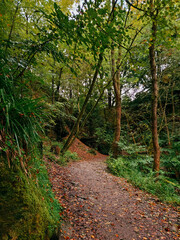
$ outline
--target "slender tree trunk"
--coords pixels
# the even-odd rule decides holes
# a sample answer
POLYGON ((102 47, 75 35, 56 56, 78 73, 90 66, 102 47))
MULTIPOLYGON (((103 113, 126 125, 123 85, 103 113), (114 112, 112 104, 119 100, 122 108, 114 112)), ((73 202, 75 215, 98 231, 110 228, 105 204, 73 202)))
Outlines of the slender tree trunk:
POLYGON ((112 87, 108 88, 108 108, 110 109, 112 105, 111 104, 112 100, 111 99, 112 97, 111 88, 112 87))
POLYGON ((28 19, 29 21, 28 15, 29 14, 25 13, 26 23, 26 33, 28 36, 29 32, 29 24, 28 19))
POLYGON ((72 99, 72 89, 70 87, 69 94, 69 99, 72 99))
POLYGON ((52 104, 54 104, 55 100, 55 90, 54 92, 55 82, 54 72, 55 66, 55 58, 54 60, 52 72, 52 80, 51 85, 52 83, 52 104))
POLYGON ((5 50, 7 51, 9 44, 9 43, 11 39, 13 30, 15 23, 16 16, 18 11, 20 2, 18 0, 16 7, 15 12, 13 16, 12 22, 9 34, 6 46, 6 49, 5 50))
POLYGON ((79 125, 82 117, 85 111, 88 101, 91 96, 91 94, 93 90, 95 83, 97 79, 98 74, 103 60, 103 55, 102 52, 99 56, 98 63, 96 67, 96 68, 91 85, 88 92, 86 96, 86 98, 83 105, 81 110, 75 123, 72 129, 71 133, 67 139, 62 149, 61 150, 61 154, 63 155, 67 150, 70 146, 70 145, 72 142, 73 137, 76 133, 77 132, 79 131, 79 125))
POLYGON ((175 109, 174 96, 173 92, 174 90, 175 82, 173 82, 171 91, 172 103, 172 117, 173 123, 171 136, 173 140, 173 138, 175 129, 175 109))
POLYGON ((80 114, 80 109, 79 96, 79 83, 77 79, 77 101, 78 111, 80 114))
POLYGON ((54 95, 55 97, 54 90, 54 76, 52 76, 52 104, 54 104, 54 98, 55 100, 54 95))
MULTIPOLYGON (((111 85, 107 88, 108 93, 107 100, 109 110, 112 106, 112 86, 111 85)), ((109 64, 111 64, 111 54, 109 54, 109 64)), ((111 78, 112 80, 112 77, 111 78)))
POLYGON ((61 81, 62 71, 63 73, 63 68, 60 68, 58 82, 57 80, 57 85, 55 95, 55 100, 58 101, 59 101, 59 93, 61 81))
POLYGON ((84 127, 87 120, 98 104, 99 102, 102 98, 104 94, 105 89, 107 89, 107 87, 111 84, 111 80, 109 81, 108 82, 105 87, 101 90, 100 94, 97 100, 93 106, 84 119, 84 120, 80 126, 80 130, 81 129, 84 127))
MULTIPOLYGON (((163 112, 162 118, 161 125, 160 123, 159 134, 160 132, 164 126, 163 125, 163 120, 165 123, 166 130, 167 134, 168 144, 170 147, 171 143, 169 131, 167 118, 166 113, 166 109, 168 97, 168 93, 170 88, 171 83, 170 79, 169 82, 166 92, 165 102, 164 109, 163 108, 161 100, 161 98, 159 95, 159 103, 162 114, 163 112)), ((161 65, 161 60, 159 52, 157 52, 157 71, 158 79, 161 79, 162 78, 161 65)))
MULTIPOLYGON (((121 94, 120 75, 120 70, 121 52, 121 47, 119 44, 118 53, 118 57, 116 63, 116 73, 115 70, 115 64, 114 47, 112 42, 111 54, 112 68, 112 75, 113 85, 114 89, 116 106, 115 107, 116 111, 115 120, 115 126, 114 139, 112 145, 112 153, 114 158, 117 158, 119 154, 118 147, 118 143, 120 139, 121 127, 121 94)), ((116 5, 115 4, 115 1, 113 0, 112 1, 112 6, 116 5)), ((123 6, 123 1, 121 1, 121 10, 123 6)))
MULTIPOLYGON (((116 158, 117 158, 119 153, 118 150, 118 143, 120 139, 121 127, 121 94, 120 77, 120 70, 119 68, 116 72, 116 74, 113 73, 115 73, 115 64, 114 55, 114 51, 113 46, 111 50, 112 64, 112 72, 113 84, 115 95, 116 106, 115 107, 116 111, 115 122, 115 126, 114 139, 112 145, 112 149, 113 157, 116 158)), ((118 67, 120 62, 121 56, 121 50, 119 46, 118 55, 117 64, 116 64, 118 67)))
MULTIPOLYGON (((154 154, 154 163, 153 170, 157 172, 157 176, 159 174, 160 166, 160 149, 158 139, 157 119, 158 98, 158 82, 156 65, 155 54, 155 42, 157 30, 157 23, 155 19, 152 19, 152 38, 151 45, 149 48, 150 65, 151 69, 152 85, 152 135, 154 154)), ((153 7, 153 3, 151 6, 153 7)))
POLYGON ((69 145, 70 146, 78 135, 81 130, 82 130, 85 125, 87 121, 87 120, 98 104, 99 102, 102 98, 104 94, 105 89, 107 89, 107 88, 111 83, 111 79, 102 90, 100 93, 99 97, 93 106, 84 119, 80 126, 76 132, 76 133, 73 137, 69 145))
POLYGON ((167 119, 166 114, 165 115, 165 123, 167 135, 168 143, 168 144, 170 147, 171 143, 169 131, 167 119))
POLYGON ((30 56, 27 56, 26 61, 27 61, 25 66, 24 66, 22 70, 21 69, 18 65, 17 69, 13 72, 14 77, 16 80, 23 75, 26 70, 33 59, 38 52, 40 48, 41 50, 46 44, 47 43, 51 41, 53 39, 48 39, 48 40, 42 43, 37 45, 35 49, 28 55, 30 56), (22 71, 19 71, 20 70, 22 71))
POLYGON ((134 144, 136 144, 136 143, 133 132, 131 130, 129 121, 128 116, 128 114, 125 114, 127 122, 127 126, 129 130, 129 133, 132 138, 134 144))
POLYGON ((160 132, 164 126, 163 125, 163 121, 164 119, 167 135, 168 143, 169 147, 171 144, 170 135, 169 131, 167 118, 166 113, 167 100, 168 94, 168 90, 166 96, 166 100, 165 105, 163 110, 163 108, 161 100, 161 98, 159 98, 159 103, 162 114, 163 112, 161 127, 160 125, 159 132, 160 134, 160 132))

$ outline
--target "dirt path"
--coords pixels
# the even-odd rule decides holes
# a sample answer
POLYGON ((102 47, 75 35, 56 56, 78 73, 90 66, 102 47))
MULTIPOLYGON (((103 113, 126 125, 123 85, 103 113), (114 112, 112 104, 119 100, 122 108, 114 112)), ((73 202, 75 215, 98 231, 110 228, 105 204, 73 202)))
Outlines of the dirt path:
POLYGON ((173 208, 161 203, 153 196, 145 193, 134 187, 125 180, 126 179, 116 177, 108 173, 104 160, 101 156, 101 159, 94 159, 90 161, 81 161, 75 162, 66 167, 62 167, 51 163, 50 174, 51 181, 57 197, 65 209, 64 214, 66 215, 65 222, 66 222, 63 226, 60 239, 72 239, 76 240, 83 239, 114 240, 118 239, 129 240, 144 240, 148 239, 159 240, 164 239, 168 240, 173 239, 179 239, 180 235, 178 235, 178 212, 173 208))

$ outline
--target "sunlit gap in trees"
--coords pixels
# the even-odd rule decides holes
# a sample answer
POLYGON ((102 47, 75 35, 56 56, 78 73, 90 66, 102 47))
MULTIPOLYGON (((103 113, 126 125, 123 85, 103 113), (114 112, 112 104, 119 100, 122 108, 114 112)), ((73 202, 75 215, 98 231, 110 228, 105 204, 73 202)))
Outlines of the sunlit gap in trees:
POLYGON ((125 84, 122 89, 122 100, 124 97, 128 97, 132 100, 136 99, 136 95, 139 93, 143 92, 143 93, 148 91, 148 89, 147 89, 141 84, 139 84, 136 88, 135 86, 131 87, 128 86, 128 84, 125 84))

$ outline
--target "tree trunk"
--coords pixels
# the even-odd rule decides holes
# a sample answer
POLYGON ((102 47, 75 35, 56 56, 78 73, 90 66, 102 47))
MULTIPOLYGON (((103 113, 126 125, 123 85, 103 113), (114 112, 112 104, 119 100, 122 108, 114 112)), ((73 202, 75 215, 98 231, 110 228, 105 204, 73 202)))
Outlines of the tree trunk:
POLYGON ((128 114, 125 113, 126 118, 127 122, 127 126, 129 130, 129 134, 132 138, 134 144, 136 144, 136 143, 133 132, 132 131, 130 127, 129 119, 128 118, 128 114))
POLYGON ((166 102, 164 108, 163 110, 163 108, 161 100, 161 98, 159 98, 159 101, 160 109, 163 114, 162 118, 162 122, 161 126, 159 130, 159 134, 160 132, 163 128, 164 127, 163 124, 163 120, 165 123, 166 130, 167 134, 168 144, 170 147, 171 143, 170 135, 169 131, 167 118, 166 113, 167 99, 168 95, 168 91, 167 90, 166 98, 166 102))
MULTIPOLYGON (((163 108, 161 100, 161 98, 159 95, 159 101, 160 109, 163 114, 162 116, 162 120, 159 130, 159 134, 160 132, 163 127, 163 121, 165 121, 165 125, 167 134, 168 144, 170 147, 171 143, 169 131, 167 118, 166 113, 166 109, 168 97, 168 92, 170 88, 171 83, 170 79, 169 82, 166 92, 165 102, 164 109, 163 108)), ((157 73, 158 79, 161 79, 162 78, 161 67, 161 61, 159 52, 157 52, 157 71, 158 69, 157 73)))
POLYGON ((80 106, 79 99, 80 101, 79 96, 79 83, 77 79, 77 104, 79 114, 80 112, 80 106))
MULTIPOLYGON (((119 154, 118 149, 118 143, 120 139, 121 127, 121 95, 120 78, 120 70, 118 69, 115 75, 115 65, 114 54, 114 50, 113 46, 111 50, 112 66, 112 72, 113 84, 115 95, 116 106, 115 107, 116 112, 115 119, 115 126, 114 139, 112 145, 112 149, 113 157, 116 158, 117 158, 119 154)), ((117 63, 117 65, 118 67, 120 62, 121 56, 121 51, 120 47, 119 47, 117 63)))
POLYGON ((111 92, 111 88, 112 87, 108 88, 108 108, 110 109, 112 105, 111 104, 112 93, 111 92))
POLYGON ((52 104, 54 104, 54 94, 55 96, 54 91, 54 75, 52 78, 52 104))
POLYGON ((29 32, 29 21, 28 23, 29 19, 28 15, 29 14, 25 13, 26 23, 26 33, 28 36, 29 32))
MULTIPOLYGON (((119 45, 118 54, 118 58, 116 64, 116 73, 115 70, 115 64, 114 47, 112 42, 111 54, 112 68, 112 77, 114 90, 115 96, 115 101, 116 105, 115 108, 116 112, 115 115, 115 126, 114 139, 112 145, 112 154, 114 158, 117 158, 119 154, 118 147, 118 143, 120 139, 121 127, 121 95, 120 76, 120 70, 119 65, 120 67, 121 53, 121 48, 119 45)), ((115 0, 112 0, 112 7, 115 6, 115 0)), ((123 2, 121 0, 121 9, 122 7, 123 2)))
POLYGON ((149 48, 150 65, 151 69, 152 85, 152 135, 154 154, 154 164, 153 168, 155 172, 156 170, 157 175, 159 174, 160 164, 160 149, 158 139, 157 121, 157 117, 158 99, 158 82, 156 65, 155 54, 155 43, 157 28, 157 23, 155 19, 153 19, 152 28, 152 36, 151 45, 149 48))
POLYGON ((8 38, 5 51, 7 51, 9 45, 12 35, 13 30, 15 23, 16 16, 19 8, 19 4, 22 3, 18 1, 16 6, 15 13, 14 13, 11 26, 8 38))
POLYGON ((58 101, 59 101, 59 93, 60 87, 61 81, 60 83, 63 70, 63 66, 61 69, 60 67, 58 82, 57 80, 57 85, 55 95, 55 100, 58 101))
POLYGON ((69 94, 69 100, 72 99, 72 89, 70 87, 69 94))
POLYGON ((175 128, 175 107, 174 96, 174 92, 173 94, 174 90, 175 82, 173 82, 171 91, 172 103, 172 117, 173 123, 171 137, 173 139, 175 128))
POLYGON ((99 102, 102 98, 104 94, 105 89, 107 89, 107 88, 111 83, 111 79, 102 90, 100 93, 99 97, 95 103, 86 116, 80 126, 76 132, 76 133, 73 137, 70 143, 69 142, 69 146, 72 145, 73 142, 78 135, 81 130, 82 130, 85 125, 87 120, 98 104, 99 102))
POLYGON ((65 153, 72 143, 73 136, 77 134, 75 133, 79 131, 79 125, 82 117, 85 111, 88 101, 91 96, 91 94, 93 90, 95 83, 97 79, 98 74, 103 60, 103 55, 102 52, 99 56, 98 63, 96 67, 96 70, 94 74, 92 82, 83 105, 81 110, 75 123, 72 129, 71 133, 65 143, 61 151, 62 156, 65 153))

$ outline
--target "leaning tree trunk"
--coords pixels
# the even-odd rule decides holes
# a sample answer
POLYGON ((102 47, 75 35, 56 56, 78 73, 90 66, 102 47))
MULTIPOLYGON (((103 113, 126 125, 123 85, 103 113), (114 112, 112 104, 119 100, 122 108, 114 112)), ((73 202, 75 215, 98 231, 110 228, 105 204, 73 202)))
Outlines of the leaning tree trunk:
POLYGON ((151 69, 152 85, 152 136, 154 152, 154 164, 153 168, 155 172, 156 170, 157 175, 159 174, 160 166, 160 149, 158 139, 157 119, 158 98, 158 82, 156 65, 155 54, 155 43, 157 28, 157 23, 155 19, 153 19, 152 28, 152 36, 151 45, 149 48, 150 65, 151 69))
POLYGON ((86 96, 86 98, 83 105, 81 110, 75 123, 72 129, 71 133, 65 143, 61 151, 62 156, 67 150, 69 148, 73 141, 72 141, 74 137, 79 130, 79 125, 82 117, 85 111, 88 101, 91 96, 95 83, 96 82, 103 59, 103 55, 104 54, 100 53, 97 66, 96 67, 96 68, 91 85, 88 92, 86 96))
POLYGON ((9 45, 12 35, 13 29, 15 24, 15 20, 17 15, 18 9, 19 11, 19 6, 21 2, 18 1, 16 6, 15 13, 14 13, 11 26, 8 38, 5 51, 7 51, 9 45))

